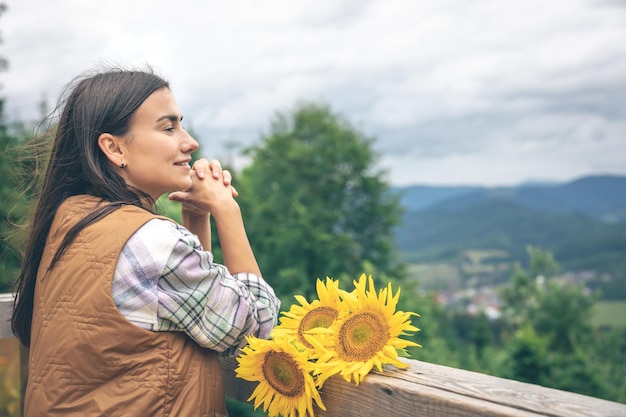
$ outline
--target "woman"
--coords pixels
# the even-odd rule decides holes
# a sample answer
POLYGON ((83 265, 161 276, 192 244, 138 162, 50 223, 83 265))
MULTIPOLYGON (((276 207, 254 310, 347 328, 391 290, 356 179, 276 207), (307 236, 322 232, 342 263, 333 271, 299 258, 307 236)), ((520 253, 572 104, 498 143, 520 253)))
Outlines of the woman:
POLYGON ((12 319, 13 332, 30 351, 28 384, 25 399, 25 416, 79 415, 84 416, 216 416, 227 415, 217 354, 232 355, 245 343, 245 335, 268 337, 277 320, 279 302, 270 286, 264 281, 248 241, 229 171, 223 171, 218 161, 199 160, 190 167, 191 154, 199 145, 181 126, 182 116, 167 82, 149 71, 110 70, 79 78, 66 87, 69 92, 60 117, 39 201, 36 208, 20 275, 16 284, 18 295, 12 319), (167 192, 170 199, 182 203, 182 226, 153 212, 154 201, 167 192), (211 251, 211 219, 215 222, 225 265, 215 263, 211 251))

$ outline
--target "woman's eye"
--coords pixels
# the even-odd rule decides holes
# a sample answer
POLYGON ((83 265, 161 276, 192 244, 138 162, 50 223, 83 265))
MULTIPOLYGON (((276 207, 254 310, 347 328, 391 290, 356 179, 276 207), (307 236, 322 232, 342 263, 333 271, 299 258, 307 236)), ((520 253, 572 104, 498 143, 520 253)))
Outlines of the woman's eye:
POLYGON ((173 126, 171 127, 167 127, 165 130, 169 132, 173 132, 174 131, 174 127, 173 126))

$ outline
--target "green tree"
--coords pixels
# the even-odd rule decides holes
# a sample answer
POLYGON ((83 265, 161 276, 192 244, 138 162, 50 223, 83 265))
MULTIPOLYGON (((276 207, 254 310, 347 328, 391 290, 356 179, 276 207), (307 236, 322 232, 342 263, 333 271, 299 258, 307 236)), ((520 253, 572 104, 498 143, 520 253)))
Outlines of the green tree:
POLYGON ((595 301, 595 297, 586 293, 584 286, 555 281, 554 276, 560 268, 551 253, 534 247, 528 247, 529 261, 528 272, 517 266, 509 284, 501 291, 506 306, 507 317, 515 327, 526 325, 531 325, 540 337, 547 337, 550 349, 565 353, 571 353, 591 331, 591 311, 595 301))
POLYGON ((576 285, 551 282, 547 282, 539 295, 537 308, 532 310, 530 319, 538 333, 545 336, 550 340, 550 349, 568 354, 575 351, 576 347, 582 345, 588 338, 591 331, 591 314, 595 300, 593 296, 585 293, 582 285, 576 285))
POLYGON ((560 268, 552 253, 533 246, 527 246, 526 248, 529 258, 529 275, 532 277, 552 277, 557 274, 560 268))
POLYGON ((483 360, 484 356, 484 352, 486 348, 491 342, 492 337, 489 325, 488 319, 484 313, 480 313, 477 317, 474 318, 471 336, 471 341, 474 343, 476 355, 478 360, 483 360))
POLYGON ((45 135, 37 139, 20 123, 13 123, 9 129, 0 113, 0 180, 0 292, 10 292, 14 280, 17 276, 21 262, 21 255, 20 251, 24 246, 27 233, 27 226, 33 207, 34 195, 38 192, 45 168, 41 165, 49 151, 49 141, 45 139, 45 135))
POLYGON ((529 320, 529 315, 533 311, 537 310, 539 302, 540 292, 543 283, 553 277, 558 271, 559 267, 552 254, 539 248, 531 246, 527 246, 526 250, 529 258, 529 265, 527 271, 522 268, 519 263, 514 266, 513 274, 510 279, 509 284, 502 289, 501 294, 504 304, 505 315, 516 327, 529 320))
POLYGON ((619 398, 619 392, 613 391, 611 387, 618 383, 595 352, 597 348, 592 337, 591 315, 595 300, 595 295, 586 293, 583 286, 555 280, 554 275, 558 270, 558 266, 551 253, 535 248, 528 249, 530 259, 528 272, 518 267, 515 272, 509 285, 503 290, 503 298, 508 304, 507 317, 513 329, 517 329, 510 341, 510 358, 509 363, 510 377, 524 381, 604 398, 619 398))
POLYGON ((327 276, 351 281, 367 268, 374 269, 373 277, 380 280, 381 276, 399 276, 403 274, 402 264, 395 255, 393 229, 400 220, 401 208, 398 197, 392 194, 384 178, 385 171, 375 169, 376 155, 371 147, 373 140, 357 130, 347 121, 325 105, 313 103, 302 103, 292 113, 278 113, 272 122, 270 132, 262 138, 261 143, 245 150, 252 162, 243 172, 239 180, 240 202, 244 211, 250 238, 265 276, 269 278, 280 297, 287 297, 297 293, 309 296, 313 295, 315 279, 327 276))
POLYGON ((4 100, 0 98, 0 200, 2 203, 0 206, 0 264, 2 268, 0 271, 0 292, 6 292, 10 291, 11 284, 19 266, 19 258, 9 241, 9 236, 14 225, 17 220, 17 215, 15 211, 15 184, 13 176, 13 162, 11 157, 13 153, 13 149, 16 144, 16 139, 9 133, 3 113, 4 100))
POLYGON ((548 348, 548 344, 545 338, 539 337, 532 326, 527 324, 520 328, 515 334, 512 340, 510 348, 510 358, 509 371, 506 376, 513 379, 525 382, 539 384, 545 384, 548 379, 551 370, 548 348))
POLYGON ((501 294, 504 305, 503 308, 505 316, 515 327, 520 325, 528 320, 529 309, 537 303, 537 297, 538 287, 534 278, 529 275, 519 264, 516 264, 508 285, 502 288, 501 294))
POLYGON ((591 396, 610 399, 617 399, 615 398, 610 398, 611 392, 610 386, 615 385, 622 381, 612 381, 608 380, 600 373, 601 368, 590 361, 589 354, 585 349, 576 347, 572 352, 565 354, 557 352, 552 352, 551 357, 551 377, 545 384, 556 389, 570 391, 591 396))
MULTIPOLYGON (((5 100, 0 96, 0 215, 0 292, 10 292, 12 284, 19 267, 19 257, 9 239, 14 225, 20 218, 20 209, 16 210, 17 205, 15 193, 16 185, 14 176, 15 156, 15 148, 19 139, 11 133, 4 112, 5 100)), ((0 71, 6 70, 8 64, 6 58, 0 57, 0 71)), ((5 3, 0 3, 0 17, 6 10, 5 3)))
POLYGON ((589 346, 591 350, 589 357, 591 363, 597 372, 597 377, 603 381, 607 391, 602 397, 615 401, 626 403, 626 366, 616 366, 616 364, 626 364, 626 329, 620 328, 602 328, 594 330, 593 341, 589 346))

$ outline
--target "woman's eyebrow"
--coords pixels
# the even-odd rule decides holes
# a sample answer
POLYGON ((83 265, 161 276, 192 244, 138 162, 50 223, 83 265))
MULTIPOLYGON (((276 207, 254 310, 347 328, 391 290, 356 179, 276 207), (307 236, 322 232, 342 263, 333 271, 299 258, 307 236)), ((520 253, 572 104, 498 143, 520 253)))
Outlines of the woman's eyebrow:
POLYGON ((166 115, 159 117, 156 121, 156 122, 160 122, 162 120, 167 119, 171 121, 172 123, 183 120, 183 116, 181 114, 180 116, 171 114, 173 115, 166 115))

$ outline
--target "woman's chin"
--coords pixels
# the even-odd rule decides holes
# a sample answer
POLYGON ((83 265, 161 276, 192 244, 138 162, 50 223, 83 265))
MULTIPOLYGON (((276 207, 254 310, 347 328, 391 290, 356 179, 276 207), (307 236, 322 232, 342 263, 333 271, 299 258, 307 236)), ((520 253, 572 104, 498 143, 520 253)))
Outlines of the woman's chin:
POLYGON ((185 191, 192 187, 192 181, 190 177, 185 178, 187 179, 181 181, 179 186, 178 190, 183 191, 185 191))

